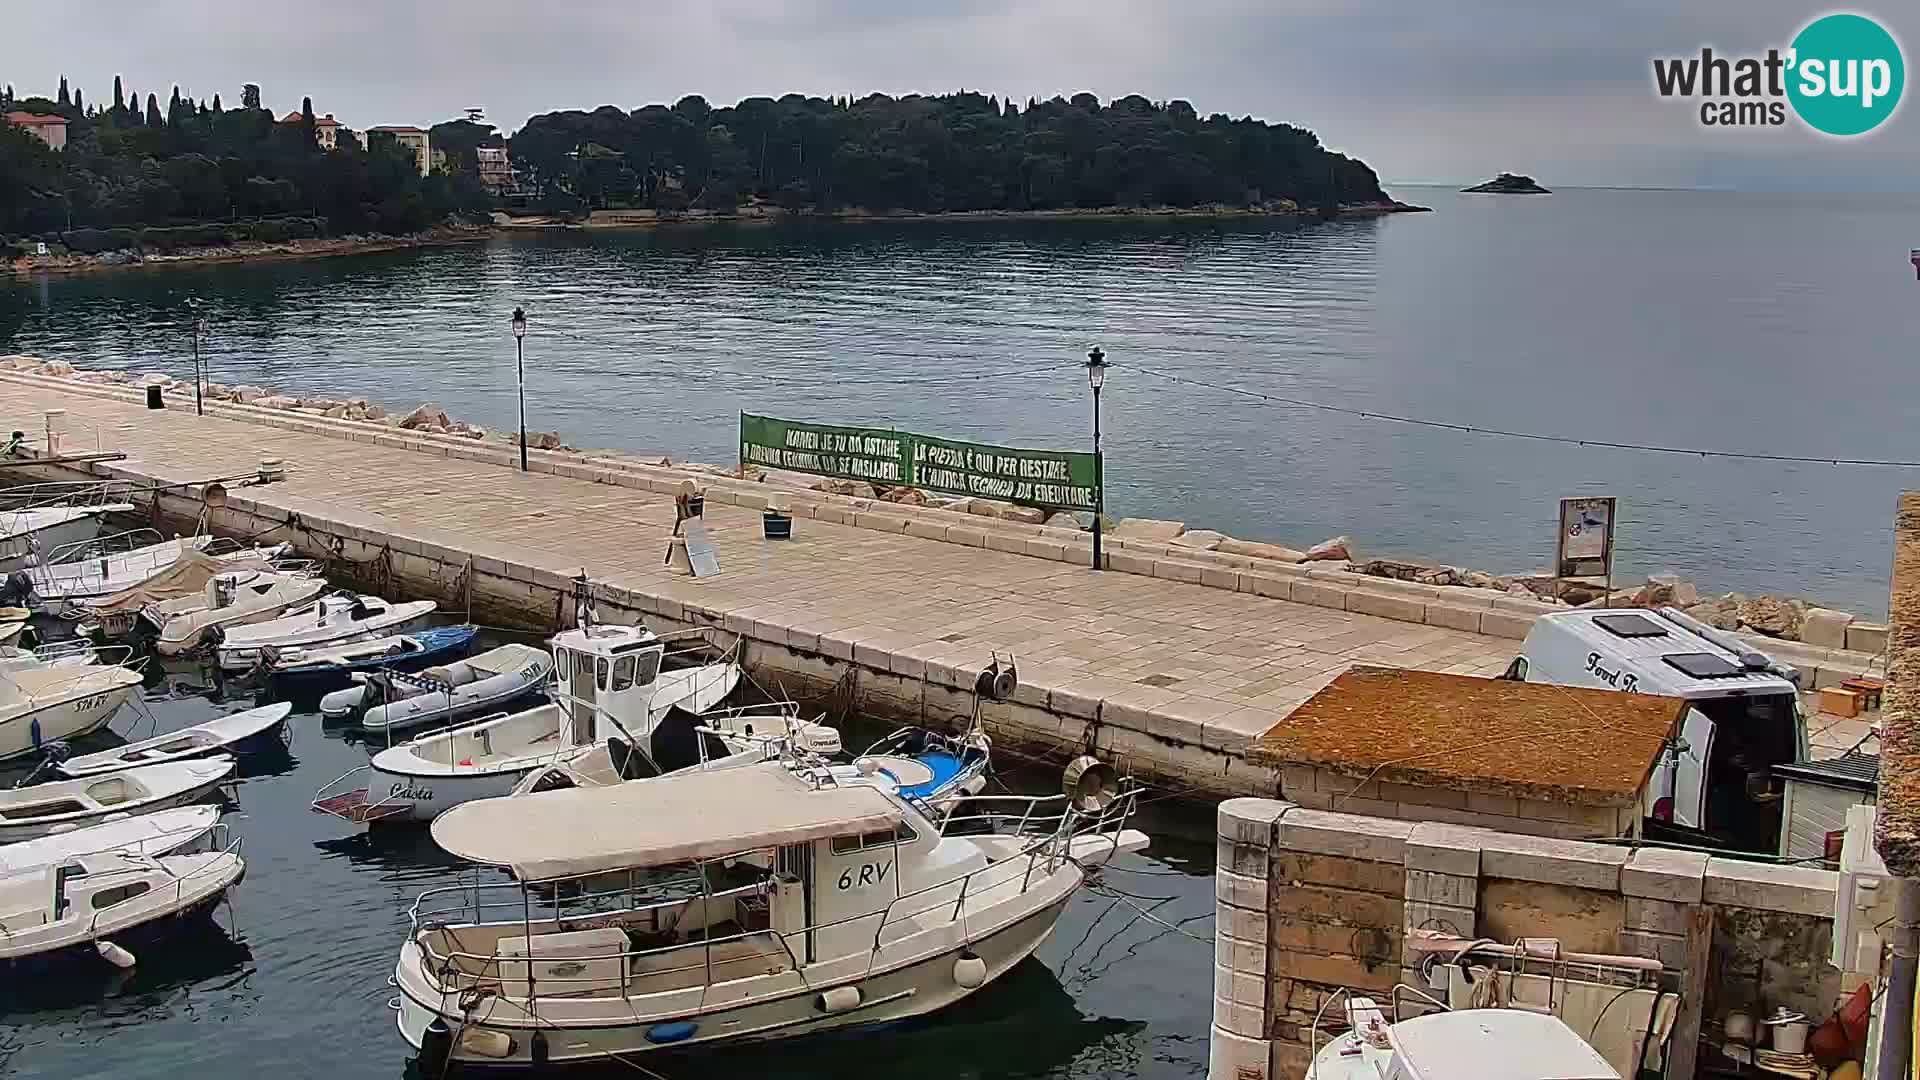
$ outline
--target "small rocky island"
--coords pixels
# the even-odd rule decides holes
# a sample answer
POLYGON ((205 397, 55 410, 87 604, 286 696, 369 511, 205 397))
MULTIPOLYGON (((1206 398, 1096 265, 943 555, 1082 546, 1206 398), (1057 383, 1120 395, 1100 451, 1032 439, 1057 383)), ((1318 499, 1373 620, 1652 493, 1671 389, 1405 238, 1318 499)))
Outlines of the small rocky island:
POLYGON ((1547 189, 1541 186, 1530 176, 1502 172, 1494 179, 1479 185, 1461 189, 1468 193, 1527 194, 1539 194, 1552 193, 1547 189))

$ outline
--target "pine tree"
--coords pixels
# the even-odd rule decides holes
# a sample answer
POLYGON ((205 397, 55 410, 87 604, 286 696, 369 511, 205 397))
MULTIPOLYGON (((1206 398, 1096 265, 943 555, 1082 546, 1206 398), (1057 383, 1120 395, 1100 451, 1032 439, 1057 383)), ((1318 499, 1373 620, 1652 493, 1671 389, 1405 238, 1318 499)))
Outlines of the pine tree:
POLYGON ((261 90, 257 84, 248 83, 243 85, 242 109, 255 110, 261 108, 261 90))
POLYGON ((212 99, 212 112, 217 115, 223 112, 223 108, 221 98, 217 91, 212 99))
POLYGON ((114 78, 114 95, 113 112, 117 115, 125 112, 125 100, 122 89, 122 78, 117 74, 114 78))
POLYGON ((64 107, 72 104, 67 80, 65 76, 60 76, 57 99, 57 104, 64 107))
POLYGON ((157 98, 154 94, 150 93, 147 98, 145 126, 157 128, 164 126, 164 121, 159 110, 157 98))

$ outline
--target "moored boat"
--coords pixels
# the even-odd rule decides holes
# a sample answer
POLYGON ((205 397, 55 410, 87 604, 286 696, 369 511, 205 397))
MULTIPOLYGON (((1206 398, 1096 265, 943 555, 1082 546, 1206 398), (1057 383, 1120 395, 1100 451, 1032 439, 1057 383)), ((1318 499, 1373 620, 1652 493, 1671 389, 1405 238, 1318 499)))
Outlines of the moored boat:
POLYGON ((1089 806, 1068 795, 1029 799, 1016 832, 960 832, 951 826, 978 816, 959 812, 937 824, 886 785, 832 779, 766 763, 725 769, 695 770, 646 782, 469 803, 434 823, 435 842, 458 857, 510 869, 518 882, 433 889, 415 901, 395 972, 397 1025, 429 1074, 453 1064, 593 1063, 660 1050, 792 1037, 924 1015, 958 1002, 1004 974, 1040 946, 1092 867, 1147 846, 1147 836, 1124 826, 1136 795, 1128 790, 1089 806))
POLYGON ((235 770, 235 759, 223 756, 142 766, 100 776, 50 782, 27 787, 0 790, 0 844, 29 840, 101 823, 117 816, 145 814, 198 801, 227 779, 235 770))
POLYGON ((425 600, 394 604, 374 595, 332 594, 273 619, 225 630, 218 648, 218 659, 223 670, 246 671, 268 659, 268 650, 323 647, 403 633, 422 627, 437 607, 434 601, 425 600))
POLYGON ((377 638, 325 648, 280 650, 270 672, 273 687, 280 693, 293 696, 309 696, 328 691, 350 681, 354 673, 388 669, 409 671, 462 658, 470 651, 478 635, 478 627, 465 625, 431 628, 408 634, 377 638))
POLYGON ((108 514, 133 512, 133 505, 125 502, 106 502, 89 505, 52 505, 0 510, 0 572, 13 570, 35 560, 38 552, 44 552, 93 539, 102 531, 108 514))
POLYGON ((232 713, 209 721, 103 751, 63 759, 55 766, 62 775, 74 779, 116 772, 138 766, 205 757, 223 753, 238 756, 285 748, 286 721, 294 706, 283 702, 232 713))
POLYGON ((133 967, 137 956, 111 938, 145 931, 206 912, 244 875, 244 865, 235 843, 231 849, 207 853, 154 856, 108 852, 79 855, 59 863, 0 878, 0 961, 15 961, 68 953, 92 953, 120 967, 133 967))
POLYGON ((560 633, 552 641, 555 671, 551 703, 430 734, 382 750, 365 766, 340 777, 317 791, 312 808, 355 822, 426 822, 459 803, 508 794, 527 773, 546 765, 573 761, 614 738, 645 763, 646 775, 668 772, 741 753, 766 755, 766 740, 755 738, 752 716, 724 710, 709 717, 686 711, 722 697, 738 682, 738 667, 731 660, 661 673, 666 643, 642 626, 588 625, 560 633))
POLYGON ((95 663, 90 646, 83 650, 43 656, 9 647, 0 656, 0 760, 38 753, 48 743, 76 738, 101 729, 143 682, 140 673, 128 667, 95 663))
POLYGON ((154 599, 150 589, 129 591, 122 606, 136 609, 139 620, 154 630, 153 648, 163 656, 174 656, 193 649, 235 627, 277 619, 293 609, 315 602, 329 587, 322 577, 297 570, 258 570, 221 572, 218 567, 199 565, 183 576, 182 593, 154 599))
POLYGON ((218 827, 224 808, 214 804, 196 804, 127 817, 109 819, 98 824, 0 846, 0 877, 59 863, 80 855, 108 852, 153 856, 170 854, 198 845, 218 827))
POLYGON ((54 614, 67 612, 140 587, 171 572, 190 553, 196 553, 223 569, 265 569, 286 551, 287 545, 244 547, 205 535, 162 540, 150 529, 113 538, 103 538, 53 551, 44 564, 38 562, 22 571, 30 582, 38 610, 54 614), (111 542, 117 539, 141 545, 123 549, 111 542))
POLYGON ((433 725, 443 726, 486 713, 491 713, 538 692, 555 670, 550 652, 514 642, 465 659, 431 666, 414 673, 375 671, 362 676, 359 685, 328 694, 320 703, 321 715, 330 719, 361 713, 361 728, 376 734, 433 725))

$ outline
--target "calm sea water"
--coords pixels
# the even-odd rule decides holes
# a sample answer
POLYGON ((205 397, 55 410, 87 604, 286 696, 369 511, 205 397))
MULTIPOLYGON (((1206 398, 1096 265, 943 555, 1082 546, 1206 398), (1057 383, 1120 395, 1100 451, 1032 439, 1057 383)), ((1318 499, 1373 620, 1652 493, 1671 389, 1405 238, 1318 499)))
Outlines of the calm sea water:
MULTIPOLYGON (((471 879, 420 830, 373 838, 307 808, 315 789, 367 761, 369 751, 311 713, 296 713, 289 759, 248 764, 229 823, 248 863, 246 877, 210 925, 139 952, 138 967, 123 974, 96 963, 69 969, 54 979, 0 970, 0 1076, 33 1078, 320 1077, 348 1080, 422 1080, 394 1026, 387 981, 407 930, 406 909, 422 891, 471 879)), ((1168 1080, 1205 1075, 1212 988, 1213 848, 1208 810, 1162 802, 1140 814, 1154 840, 1151 853, 1129 857, 1109 879, 1164 919, 1208 940, 1195 941, 1136 917, 1127 905, 1082 893, 1034 958, 962 1005, 910 1026, 689 1057, 648 1058, 646 1066, 670 1080, 727 1074, 827 1080, 877 1068, 938 1080, 1022 1077, 1092 1080, 1129 1077, 1168 1080)), ((118 733, 139 739, 249 705, 250 699, 219 705, 172 687, 198 676, 179 672, 156 684, 112 723, 118 733)), ((1020 791, 1057 791, 1057 771, 1002 761, 1002 780, 1020 791)), ((886 733, 856 721, 847 734, 850 746, 886 733)), ((624 1065, 611 1065, 586 1075, 637 1076, 624 1065)), ((9 786, 20 773, 14 768, 0 777, 9 786)))
POLYGON ((132 271, 0 285, 0 347, 138 370, 190 371, 187 301, 209 308, 211 377, 304 393, 361 394, 401 408, 430 398, 464 419, 507 428, 516 414, 511 308, 525 305, 529 423, 572 442, 731 463, 738 411, 876 424, 1028 445, 1085 445, 1092 401, 1077 362, 1097 342, 1115 364, 1104 397, 1110 509, 1303 546, 1345 532, 1366 552, 1419 556, 1498 571, 1528 571, 1550 563, 1556 499, 1569 494, 1617 494, 1625 571, 1675 571, 1713 590, 1796 592, 1867 614, 1885 611, 1893 500, 1915 471, 1659 455, 1423 429, 1260 401, 1238 390, 1463 424, 1604 440, 1822 457, 1920 459, 1912 369, 1920 300, 1906 251, 1920 243, 1920 198, 1806 197, 1698 192, 1571 190, 1544 197, 1496 197, 1408 187, 1397 192, 1437 211, 1368 221, 1233 223, 1111 221, 693 227, 613 234, 506 237, 472 247, 282 264, 132 271), (1213 384, 1228 391, 1168 381, 1153 371, 1213 384))

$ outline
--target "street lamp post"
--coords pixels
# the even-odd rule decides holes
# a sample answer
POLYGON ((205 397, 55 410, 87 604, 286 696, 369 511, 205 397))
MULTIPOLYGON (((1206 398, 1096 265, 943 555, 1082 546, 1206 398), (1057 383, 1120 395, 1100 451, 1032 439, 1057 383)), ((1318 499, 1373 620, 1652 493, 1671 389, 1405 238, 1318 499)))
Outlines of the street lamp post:
POLYGON ((519 409, 519 430, 520 462, 523 473, 528 471, 528 461, 524 381, 524 362, 523 341, 526 331, 526 317, 522 308, 516 307, 511 315, 511 329, 516 342, 516 363, 519 409))
POLYGON ((1096 501, 1092 535, 1092 567, 1097 570, 1102 569, 1102 543, 1104 504, 1103 460, 1101 453, 1100 398, 1106 372, 1109 366, 1101 349, 1096 346, 1089 351, 1086 368, 1093 395, 1094 484, 1096 501))
POLYGON ((204 415, 202 390, 203 380, 202 362, 200 345, 202 337, 209 331, 207 321, 204 317, 196 316, 193 328, 194 365, 196 378, 195 385, 196 415, 204 415))

